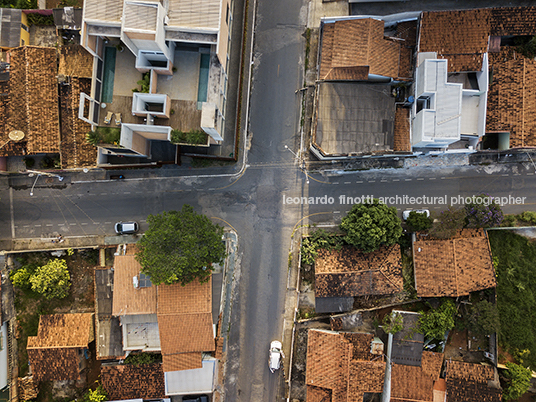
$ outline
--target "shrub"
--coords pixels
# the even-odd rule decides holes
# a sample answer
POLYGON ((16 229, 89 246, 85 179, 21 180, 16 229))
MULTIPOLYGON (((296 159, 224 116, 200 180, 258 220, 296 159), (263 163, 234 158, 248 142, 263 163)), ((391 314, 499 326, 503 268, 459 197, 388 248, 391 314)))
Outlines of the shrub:
POLYGON ((175 144, 181 143, 194 145, 205 144, 207 143, 207 134, 201 130, 192 129, 188 132, 184 132, 179 130, 171 130, 171 142, 175 144))
POLYGON ((491 303, 486 300, 483 300, 472 305, 468 308, 468 312, 465 318, 467 327, 472 331, 484 335, 490 335, 499 331, 500 325, 499 312, 495 304, 491 303))
POLYGON ((406 222, 411 231, 426 231, 431 228, 433 223, 433 219, 427 216, 426 213, 420 213, 415 211, 411 211, 406 222))
POLYGON ((141 89, 138 91, 135 92, 148 93, 149 93, 150 87, 150 75, 148 72, 144 74, 142 80, 137 81, 137 84, 140 85, 141 89))
POLYGON ((105 390, 101 384, 99 384, 95 390, 93 390, 89 389, 87 393, 82 397, 83 402, 102 402, 106 401, 107 397, 107 394, 105 390))
POLYGON ((128 364, 132 365, 137 366, 145 364, 150 364, 160 362, 163 360, 160 354, 146 353, 138 353, 136 354, 131 354, 124 360, 123 364, 128 364))
POLYGON ((481 194, 473 198, 476 201, 465 205, 467 225, 468 227, 481 228, 500 226, 503 219, 503 213, 501 208, 498 204, 494 203, 491 197, 486 194, 481 194))
POLYGON ((516 216, 518 219, 529 223, 533 225, 536 225, 536 212, 532 211, 526 211, 516 216))
POLYGON ((61 299, 67 296, 71 285, 69 272, 65 260, 61 259, 54 259, 49 261, 46 265, 37 268, 34 274, 30 277, 31 287, 34 292, 41 294, 47 299, 52 299, 56 298, 61 299))
POLYGON ((403 329, 403 317, 400 313, 396 312, 392 312, 386 315, 383 320, 383 329, 386 333, 391 334, 395 334, 403 329))
POLYGON ((94 131, 92 130, 86 134, 86 142, 92 145, 98 145, 101 141, 101 137, 98 131, 94 131))
POLYGON ((334 235, 327 232, 322 229, 320 229, 303 238, 301 248, 301 260, 302 264, 313 265, 318 255, 318 249, 325 249, 330 250, 334 248, 339 249, 341 248, 343 240, 341 236, 334 235))

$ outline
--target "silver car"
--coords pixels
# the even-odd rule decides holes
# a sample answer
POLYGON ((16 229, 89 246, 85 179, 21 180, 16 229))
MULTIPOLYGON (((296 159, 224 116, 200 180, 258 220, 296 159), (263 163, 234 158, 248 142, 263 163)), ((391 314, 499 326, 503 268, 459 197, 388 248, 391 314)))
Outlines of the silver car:
POLYGON ((114 227, 116 233, 119 234, 134 234, 138 232, 139 230, 139 226, 137 222, 133 221, 134 222, 117 222, 114 227))

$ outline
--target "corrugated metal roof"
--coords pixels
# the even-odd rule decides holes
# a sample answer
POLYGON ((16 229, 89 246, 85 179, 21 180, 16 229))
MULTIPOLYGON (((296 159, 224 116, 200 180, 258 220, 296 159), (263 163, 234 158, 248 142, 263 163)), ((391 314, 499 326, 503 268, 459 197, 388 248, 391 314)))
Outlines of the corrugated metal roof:
POLYGON ((0 18, 1 22, 0 27, 0 46, 12 48, 20 46, 21 15, 22 10, 16 9, 0 8, 0 18))

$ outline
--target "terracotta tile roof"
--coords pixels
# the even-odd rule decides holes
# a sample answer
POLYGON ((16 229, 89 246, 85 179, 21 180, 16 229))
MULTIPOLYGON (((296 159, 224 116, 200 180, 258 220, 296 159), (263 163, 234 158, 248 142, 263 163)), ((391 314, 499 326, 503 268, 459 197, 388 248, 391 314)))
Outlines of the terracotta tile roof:
POLYGON ((367 79, 369 73, 387 76, 395 78, 399 76, 399 63, 400 47, 399 43, 384 37, 384 21, 366 18, 358 19, 344 20, 323 24, 320 55, 320 68, 319 79, 324 80, 360 80, 367 79))
POLYGON ((212 319, 212 279, 204 283, 195 281, 183 286, 179 284, 158 286, 157 299, 157 312, 161 349, 164 360, 168 354, 176 356, 171 358, 176 363, 165 364, 164 371, 171 367, 179 366, 179 361, 185 367, 193 361, 185 356, 177 357, 178 354, 196 352, 198 357, 198 363, 201 364, 201 352, 215 351, 215 344, 212 319))
POLYGON ((97 157, 97 147, 86 142, 86 135, 91 129, 91 125, 78 118, 78 113, 80 97, 80 92, 90 93, 91 87, 91 79, 85 78, 71 77, 69 85, 61 85, 59 90, 61 109, 60 107, 61 129, 61 164, 62 168, 66 169, 95 166, 97 157))
POLYGON ((403 287, 401 257, 399 245, 383 246, 377 251, 370 253, 364 253, 352 247, 346 246, 339 250, 321 250, 315 262, 315 287, 316 297, 331 297, 358 296, 368 294, 391 294, 401 291, 403 287))
POLYGON ((72 380, 79 379, 79 353, 81 348, 86 348, 94 339, 94 322, 92 313, 84 314, 65 314, 43 315, 40 318, 37 336, 28 336, 27 351, 33 375, 36 381, 53 380, 72 380))
POLYGON ((449 72, 472 71, 480 71, 482 67, 482 55, 487 52, 490 29, 490 23, 491 13, 490 9, 475 9, 471 10, 462 10, 431 12, 423 12, 421 18, 419 48, 419 52, 437 52, 438 58, 445 58, 449 60, 448 66, 449 72))
POLYGON ((202 368, 202 354, 197 352, 190 353, 186 353, 174 354, 162 355, 163 365, 163 371, 166 372, 178 371, 185 370, 202 368))
POLYGON ((536 146, 536 92, 532 89, 536 84, 536 62, 523 56, 509 48, 504 48, 501 52, 490 54, 490 67, 493 71, 493 79, 490 84, 486 118, 486 132, 510 132, 510 147, 536 146))
POLYGON ((112 314, 115 316, 145 314, 155 314, 157 311, 157 305, 156 286, 152 286, 145 288, 135 288, 133 285, 133 277, 138 275, 141 271, 142 267, 136 260, 134 254, 116 256, 114 264, 114 289, 112 314))
POLYGON ((513 36, 536 35, 536 7, 504 7, 502 8, 493 8, 491 14, 491 35, 498 36, 513 36))
POLYGON ((91 78, 93 71, 93 56, 88 51, 78 44, 71 44, 69 45, 62 45, 59 49, 59 61, 58 74, 60 74, 71 77, 80 77, 91 78))
POLYGON ((413 245, 413 251, 416 287, 418 297, 434 297, 447 296, 454 297, 467 295, 471 292, 496 287, 496 282, 489 242, 484 229, 467 229, 462 231, 458 237, 446 240, 426 240, 418 239, 413 245))
POLYGON ((10 50, 10 87, 11 97, 8 107, 8 120, 6 126, 7 133, 13 130, 20 130, 25 133, 27 140, 27 150, 28 154, 41 153, 58 153, 60 148, 59 121, 57 71, 57 57, 55 48, 43 47, 25 46, 10 50))
POLYGON ((215 345, 212 327, 212 313, 199 313, 197 314, 171 315, 158 315, 158 325, 159 329, 162 354, 171 354, 189 352, 215 351, 215 345))
POLYGON ((33 379, 33 376, 27 376, 23 378, 18 378, 17 383, 17 390, 18 394, 17 395, 20 400, 26 401, 36 399, 38 395, 38 389, 37 385, 33 379))
POLYGON ((410 122, 409 113, 410 109, 397 106, 395 111, 394 130, 394 151, 402 151, 409 152, 411 151, 410 132, 410 122))
POLYGON ((421 366, 413 366, 397 364, 393 364, 392 368, 391 383, 391 400, 401 400, 399 401, 409 400, 417 402, 433 402, 433 396, 434 382, 439 379, 440 372, 443 361, 443 354, 426 351, 422 354, 421 366))
POLYGON ((349 333, 339 333, 328 331, 310 329, 308 333, 306 370, 307 402, 319 401, 321 397, 331 396, 330 401, 362 401, 364 392, 382 392, 385 367, 385 362, 376 356, 366 352, 367 347, 370 351, 370 343, 373 338, 373 334, 349 333), (377 359, 372 361, 372 357, 377 359))
POLYGON ((107 393, 108 400, 148 399, 160 399, 165 397, 165 389, 164 374, 161 364, 143 364, 138 366, 130 365, 101 366, 101 378, 102 384, 107 393))
POLYGON ((33 340, 28 342, 28 348, 55 348, 78 347, 87 347, 94 339, 94 328, 93 313, 79 313, 77 314, 63 314, 41 315, 40 318, 37 337, 28 337, 33 340))
POLYGON ((216 359, 220 359, 221 361, 223 354, 223 348, 224 338, 220 336, 216 338, 216 348, 215 353, 214 355, 216 359))
POLYGON ((55 348, 39 349, 29 348, 32 342, 30 339, 36 337, 28 337, 28 356, 33 377, 38 382, 43 381, 76 380, 80 379, 80 374, 79 363, 80 359, 79 354, 79 348, 55 348))
POLYGON ((404 78, 413 78, 414 66, 414 57, 417 41, 417 32, 418 20, 409 21, 398 23, 396 29, 396 37, 405 40, 401 42, 400 51, 400 56, 399 77, 404 78))
POLYGON ((502 391, 495 386, 490 386, 492 381, 496 381, 495 371, 494 367, 457 361, 447 361, 446 372, 447 402, 467 401, 468 402, 500 402, 502 397, 502 391))

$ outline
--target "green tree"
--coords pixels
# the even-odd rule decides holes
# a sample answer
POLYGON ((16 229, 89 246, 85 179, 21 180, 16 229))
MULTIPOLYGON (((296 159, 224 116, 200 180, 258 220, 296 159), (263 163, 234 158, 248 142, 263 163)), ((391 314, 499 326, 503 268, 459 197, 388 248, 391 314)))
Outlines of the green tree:
POLYGON ((12 282, 12 284, 22 290, 26 291, 31 290, 31 284, 30 279, 38 267, 38 264, 34 263, 29 263, 14 271, 10 272, 9 276, 12 282))
POLYGON ((61 299, 67 296, 71 285, 69 272, 65 260, 61 259, 54 259, 49 261, 46 265, 37 268, 34 274, 30 278, 31 287, 34 292, 41 294, 47 299, 51 299, 56 298, 61 299))
POLYGON ((401 222, 397 215, 396 208, 387 206, 375 199, 371 202, 355 204, 349 212, 347 216, 343 218, 340 225, 340 229, 346 233, 344 240, 349 244, 367 253, 377 250, 382 245, 391 245, 396 243, 402 234, 401 222))
POLYGON ((473 198, 475 201, 465 205, 467 225, 468 227, 483 228, 499 226, 504 218, 502 210, 500 206, 494 202, 493 198, 486 194, 481 194, 473 198))
POLYGON ((491 303, 486 300, 482 300, 474 304, 468 308, 468 312, 466 315, 466 324, 469 329, 477 333, 484 335, 490 335, 499 331, 500 325, 499 311, 494 303, 491 303))
POLYGON ((437 218, 437 221, 433 225, 430 231, 430 234, 435 237, 442 239, 452 238, 458 231, 464 227, 465 223, 466 214, 464 209, 459 209, 452 207, 448 207, 447 209, 441 212, 437 218))
POLYGON ((149 228, 137 244, 139 249, 136 258, 143 268, 142 272, 150 277, 153 284, 170 284, 179 282, 184 285, 196 279, 207 281, 211 275, 213 263, 222 263, 226 253, 225 245, 222 239, 223 233, 223 228, 217 224, 213 224, 207 217, 196 213, 190 205, 184 205, 180 211, 170 211, 148 217, 149 228))
POLYGON ((456 307, 454 302, 449 299, 445 299, 438 309, 431 309, 427 312, 419 311, 419 332, 430 338, 437 339, 443 339, 446 332, 454 327, 455 323, 455 319, 456 307))
POLYGON ((391 334, 395 334, 403 329, 403 317, 400 313, 396 312, 392 312, 386 315, 383 320, 383 329, 386 333, 391 334))
POLYGON ((531 376, 531 370, 520 365, 508 361, 505 366, 509 369, 503 372, 507 385, 503 391, 503 400, 508 401, 517 399, 527 392, 530 386, 531 376))
POLYGON ((433 223, 433 219, 427 216, 426 213, 420 213, 415 211, 411 211, 406 222, 411 231, 426 231, 431 228, 433 223))

